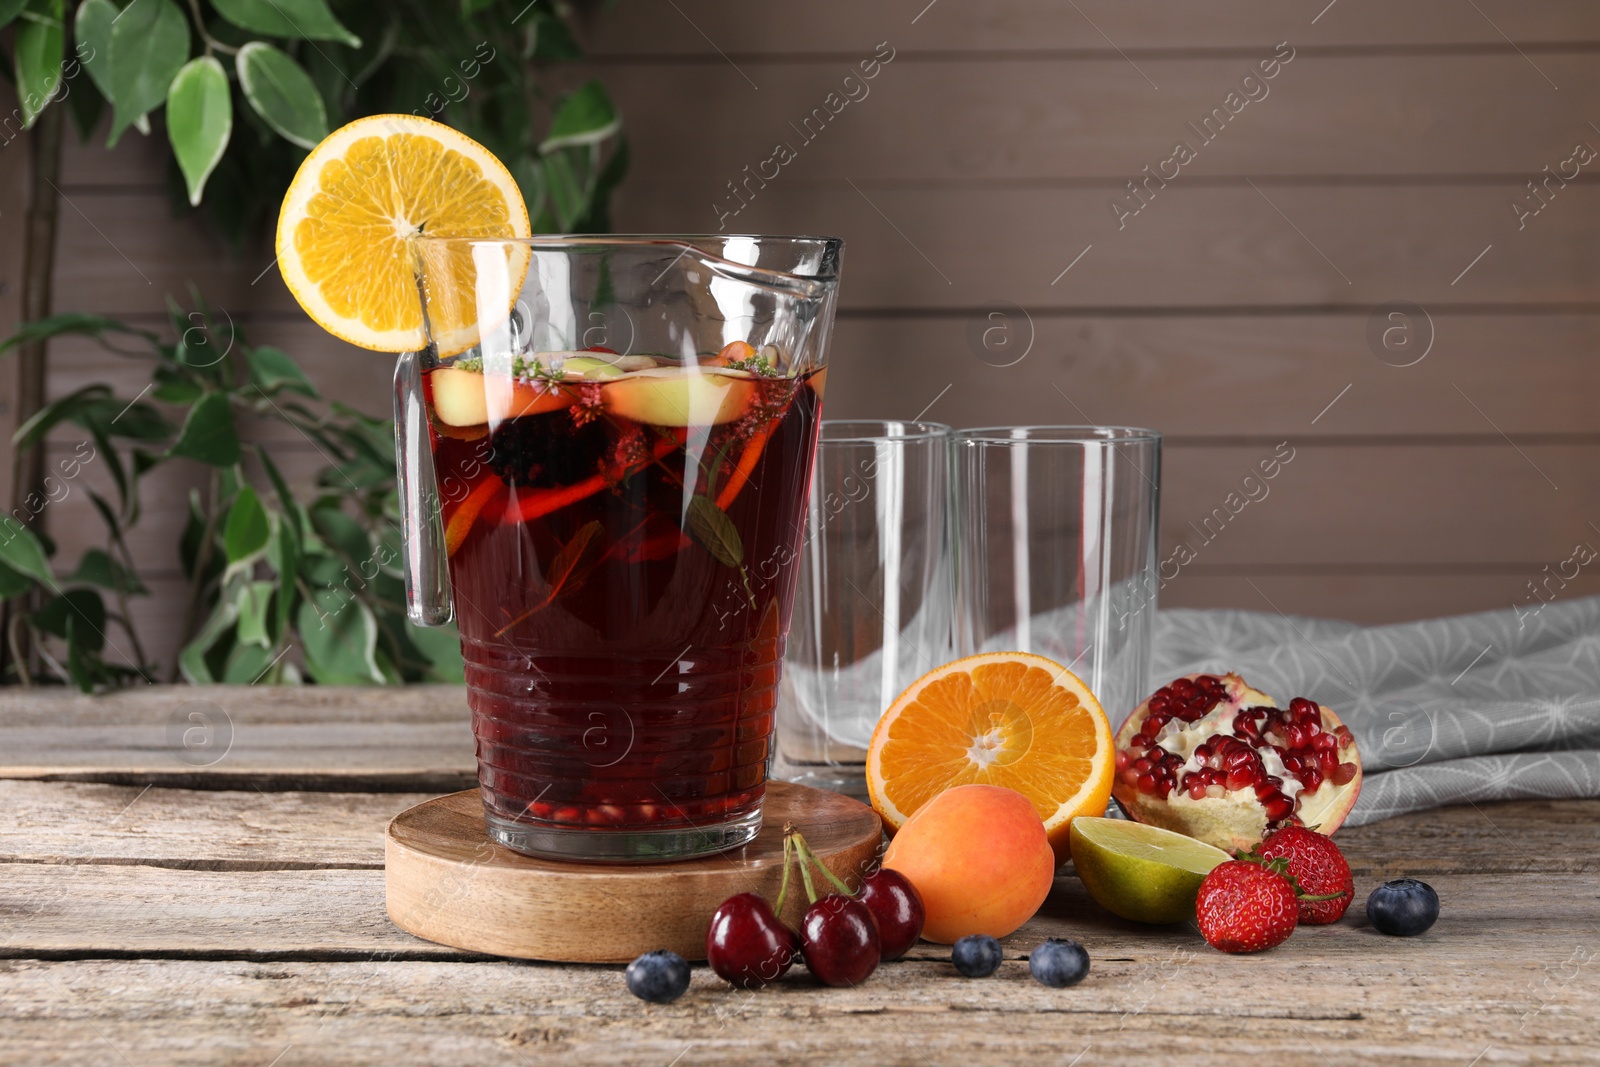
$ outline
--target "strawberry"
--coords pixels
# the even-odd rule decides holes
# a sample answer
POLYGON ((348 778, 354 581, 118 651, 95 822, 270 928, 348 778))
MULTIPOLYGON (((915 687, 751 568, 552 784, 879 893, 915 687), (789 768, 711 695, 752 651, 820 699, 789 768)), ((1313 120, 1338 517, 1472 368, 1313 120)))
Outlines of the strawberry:
POLYGON ((1243 860, 1232 860, 1220 864, 1203 879, 1197 895, 1196 910, 1200 931, 1209 944, 1223 952, 1238 953, 1262 951, 1276 946, 1286 940, 1297 924, 1297 905, 1295 888, 1281 872, 1282 861, 1265 865, 1243 860))
POLYGON ((1286 827, 1269 835, 1252 855, 1244 858, 1265 860, 1284 859, 1287 865, 1286 872, 1299 889, 1298 911, 1299 923, 1317 925, 1338 922, 1354 898, 1353 878, 1348 864, 1330 837, 1302 827, 1286 827), (1331 899, 1307 899, 1311 897, 1333 895, 1331 899))

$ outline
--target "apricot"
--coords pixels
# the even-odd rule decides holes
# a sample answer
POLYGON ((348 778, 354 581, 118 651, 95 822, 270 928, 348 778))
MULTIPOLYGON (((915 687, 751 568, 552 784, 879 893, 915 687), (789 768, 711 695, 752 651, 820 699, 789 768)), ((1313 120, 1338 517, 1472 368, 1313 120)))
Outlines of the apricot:
POLYGON ((922 936, 933 942, 951 944, 965 935, 984 934, 998 938, 1011 934, 1036 913, 1051 889, 1057 861, 1039 816, 1026 796, 1008 788, 975 784, 950 788, 922 805, 894 835, 882 864, 906 876, 921 894, 927 914, 922 936))

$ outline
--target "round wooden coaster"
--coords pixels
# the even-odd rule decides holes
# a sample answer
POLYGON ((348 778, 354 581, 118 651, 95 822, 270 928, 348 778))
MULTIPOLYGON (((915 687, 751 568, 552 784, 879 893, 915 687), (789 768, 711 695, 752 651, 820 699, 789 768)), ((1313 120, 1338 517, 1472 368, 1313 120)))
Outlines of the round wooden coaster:
MULTIPOLYGON (((471 790, 439 797, 406 810, 391 820, 386 833, 386 895, 388 915, 399 927, 428 940, 468 950, 512 957, 567 962, 626 962, 649 950, 667 948, 691 960, 702 959, 711 914, 729 896, 750 890, 775 900, 781 877, 782 832, 786 822, 795 825, 828 867, 852 884, 877 855, 882 825, 872 809, 843 795, 777 781, 767 786, 762 832, 744 848, 678 863, 622 866, 558 862, 524 856, 488 841, 479 791, 471 790)), ((805 906, 805 892, 795 872, 783 919, 797 926, 805 906)))

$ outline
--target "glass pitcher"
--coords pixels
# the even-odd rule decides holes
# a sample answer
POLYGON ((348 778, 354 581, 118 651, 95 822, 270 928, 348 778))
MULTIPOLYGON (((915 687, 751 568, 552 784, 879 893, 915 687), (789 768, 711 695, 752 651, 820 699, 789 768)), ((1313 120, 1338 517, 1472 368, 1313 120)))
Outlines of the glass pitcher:
POLYGON ((585 861, 640 862, 683 858, 737 847, 758 833, 827 363, 842 243, 832 238, 729 236, 672 238, 580 236, 515 240, 423 237, 415 241, 429 349, 402 357, 396 377, 396 412, 409 614, 419 624, 458 623, 489 836, 530 855, 585 861))

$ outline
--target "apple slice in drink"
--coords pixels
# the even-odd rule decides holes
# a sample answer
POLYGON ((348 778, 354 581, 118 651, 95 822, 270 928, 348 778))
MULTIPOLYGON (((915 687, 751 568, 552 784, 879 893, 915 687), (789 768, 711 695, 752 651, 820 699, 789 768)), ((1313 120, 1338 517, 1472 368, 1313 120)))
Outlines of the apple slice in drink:
POLYGON ((453 427, 478 426, 488 422, 558 410, 570 406, 576 395, 563 387, 542 382, 517 382, 499 378, 491 379, 482 373, 442 366, 430 373, 434 413, 440 422, 453 427))
POLYGON ((757 383, 749 376, 735 372, 722 372, 694 367, 660 367, 631 373, 605 383, 604 394, 606 407, 615 414, 642 424, 679 427, 716 425, 736 420, 745 414, 757 383))

